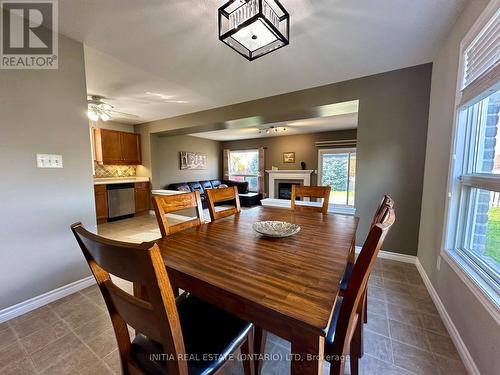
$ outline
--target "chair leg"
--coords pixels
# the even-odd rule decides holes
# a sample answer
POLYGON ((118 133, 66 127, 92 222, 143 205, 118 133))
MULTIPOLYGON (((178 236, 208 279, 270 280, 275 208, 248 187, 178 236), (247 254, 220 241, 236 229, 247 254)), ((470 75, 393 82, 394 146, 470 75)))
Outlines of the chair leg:
POLYGON ((265 347, 267 339, 267 332, 260 327, 254 326, 254 352, 257 356, 255 362, 255 371, 256 375, 260 375, 262 370, 263 364, 263 358, 265 350, 265 347))
POLYGON ((364 296, 363 298, 364 300, 363 305, 364 303, 363 310, 364 308, 363 315, 363 321, 366 325, 368 323, 367 314, 367 302, 368 304, 367 297, 367 291, 368 285, 365 290, 364 296))
POLYGON ((350 343, 350 352, 349 354, 351 371, 351 375, 358 375, 359 371, 358 361, 363 355, 363 323, 360 318, 358 321, 350 343))
POLYGON ((344 375, 345 367, 345 361, 343 360, 335 360, 331 362, 330 363, 330 370, 329 374, 332 375, 344 375))
POLYGON ((242 362, 245 375, 255 375, 254 354, 254 334, 253 330, 250 330, 245 341, 241 347, 241 353, 244 358, 243 362, 242 362))

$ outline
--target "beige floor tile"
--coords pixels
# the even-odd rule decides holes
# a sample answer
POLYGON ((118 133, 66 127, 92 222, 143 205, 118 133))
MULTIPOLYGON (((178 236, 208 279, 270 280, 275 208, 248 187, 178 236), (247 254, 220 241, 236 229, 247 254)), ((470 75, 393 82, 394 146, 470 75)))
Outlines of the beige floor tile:
POLYGON ((384 288, 377 287, 373 286, 369 286, 368 289, 368 297, 376 298, 382 300, 386 300, 386 292, 384 288))
POLYGON ((446 328, 439 315, 420 313, 420 318, 422 323, 422 327, 426 330, 427 330, 448 336, 448 332, 446 328))
POLYGON ((394 341, 393 342, 393 353, 395 365, 420 375, 439 375, 440 371, 434 358, 431 353, 421 350, 417 348, 394 341))
POLYGON ((9 345, 1 349, 0 350, 0 372, 4 368, 13 363, 21 360, 26 358, 26 354, 22 347, 20 343, 16 340, 9 345))
POLYGON ((401 368, 396 367, 394 364, 383 361, 380 359, 367 354, 365 354, 361 360, 359 364, 360 374, 365 375, 408 375, 413 374, 401 368))
POLYGON ((19 359, 9 362, 4 368, 0 363, 0 374, 5 375, 31 375, 36 373, 36 371, 33 363, 29 357, 26 356, 19 359))
POLYGON ((387 292, 386 297, 387 302, 396 305, 407 308, 409 308, 413 309, 414 307, 415 300, 414 299, 411 295, 403 293, 393 292, 387 292))
POLYGON ((371 313, 373 314, 368 314, 368 322, 364 327, 376 333, 383 335, 387 337, 390 337, 389 330, 389 322, 387 318, 387 317, 382 316, 375 314, 371 313))
POLYGON ((461 360, 453 359, 448 358, 439 356, 435 356, 439 368, 442 375, 467 375, 468 373, 466 369, 461 360))
POLYGON ((407 308, 400 306, 392 304, 388 304, 388 318, 402 323, 407 324, 418 327, 423 328, 421 317, 421 313, 412 309, 407 308))
POLYGON ((5 325, 0 332, 0 350, 12 344, 16 341, 16 337, 13 330, 6 324, 5 325))
POLYGON ((110 329, 91 339, 86 342, 90 348, 99 358, 103 358, 117 349, 117 343, 113 329, 110 329))
POLYGON ((77 327, 73 331, 82 341, 87 342, 91 340, 103 332, 112 329, 112 325, 111 320, 108 313, 103 313, 96 316, 87 322, 77 327))
POLYGON ((74 329, 90 321, 96 317, 105 313, 103 309, 93 303, 88 299, 82 296, 85 302, 79 302, 74 304, 68 303, 60 307, 60 311, 56 311, 64 321, 68 324, 71 329, 74 329))
POLYGON ((58 320, 58 321, 31 334, 24 337, 20 338, 21 343, 26 350, 29 355, 41 349, 52 342, 64 336, 69 332, 69 328, 62 320, 58 320))
POLYGON ((112 371, 87 348, 85 346, 81 346, 77 352, 70 353, 70 354, 57 361, 54 361, 52 365, 40 373, 42 375, 66 375, 70 374, 83 375, 105 375, 112 374, 112 371))
POLYGON ((49 344, 38 351, 31 354, 31 357, 38 371, 42 371, 72 354, 84 351, 85 347, 81 341, 72 333, 68 333, 68 334, 49 344))
POLYGON ((115 374, 121 374, 121 364, 119 355, 118 350, 114 350, 114 351, 110 353, 102 359, 115 374))
POLYGON ((371 313, 374 313, 383 316, 387 316, 388 305, 385 301, 370 297, 368 299, 367 311, 368 309, 368 315, 369 317, 371 313))
POLYGON ((49 309, 42 308, 39 312, 38 309, 30 313, 14 319, 9 322, 11 327, 18 336, 18 337, 22 338, 31 334, 41 329, 45 329, 56 322, 60 320, 54 312, 49 309))
POLYGON ((364 350, 365 354, 371 355, 381 360, 386 362, 393 363, 392 348, 391 340, 388 337, 377 334, 369 330, 365 330, 364 335, 364 350))
POLYGON ((454 344, 451 339, 448 335, 442 335, 435 333, 427 331, 427 335, 431 350, 434 354, 453 359, 459 360, 460 358, 454 344))
POLYGON ((426 333, 423 329, 405 324, 390 319, 389 325, 391 338, 400 342, 417 347, 424 350, 430 351, 430 345, 427 339, 426 333))

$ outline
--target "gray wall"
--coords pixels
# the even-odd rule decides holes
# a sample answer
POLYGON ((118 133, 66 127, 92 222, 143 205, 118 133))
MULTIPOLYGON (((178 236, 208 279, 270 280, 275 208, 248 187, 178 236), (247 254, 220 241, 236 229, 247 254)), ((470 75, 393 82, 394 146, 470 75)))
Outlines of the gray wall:
POLYGON ((157 189, 164 188, 171 183, 195 181, 213 179, 220 179, 221 159, 220 143, 216 141, 189 136, 182 135, 180 136, 163 137, 153 136, 154 140, 152 144, 153 166, 153 188, 157 189), (202 152, 207 154, 207 170, 180 170, 180 151, 202 152))
MULTIPOLYGON (((288 136, 282 136, 233 141, 222 142, 222 149, 240 150, 247 149, 255 149, 259 147, 265 147, 265 169, 269 171, 273 165, 281 169, 301 169, 300 161, 306 162, 306 169, 318 170, 318 149, 314 143, 318 141, 349 140, 356 139, 356 129, 349 130, 304 134, 288 136), (283 163, 283 152, 295 152, 295 157, 296 163, 283 163)), ((317 184, 317 175, 313 174, 311 184, 317 184)), ((269 190, 267 174, 265 184, 267 193, 269 190)))
POLYGON ((489 1, 477 0, 469 2, 442 48, 433 66, 427 147, 421 217, 421 225, 419 238, 418 257, 447 310, 478 367, 481 374, 496 374, 500 366, 500 356, 498 355, 499 331, 498 325, 458 276, 445 261, 441 262, 440 272, 436 267, 437 258, 440 252, 444 220, 447 181, 452 134, 460 42, 489 1))
POLYGON ((0 186, 2 214, 0 220, 0 281, 1 289, 0 310, 90 275, 89 269, 69 229, 71 223, 81 221, 92 229, 96 224, 93 194, 91 158, 88 121, 86 117, 86 90, 83 49, 81 44, 61 36, 59 47, 59 70, 22 70, 16 71, 0 70, 0 171, 3 182, 0 186), (64 169, 36 169, 36 153, 50 153, 63 154, 64 169))
MULTIPOLYGON (((432 64, 426 64, 380 74, 238 104, 152 122, 136 126, 136 131, 142 134, 142 148, 146 155, 150 148, 150 139, 149 134, 182 128, 187 128, 258 116, 266 118, 280 117, 284 111, 304 110, 323 105, 359 99, 356 201, 357 214, 360 218, 358 237, 358 244, 362 244, 366 236, 373 213, 383 194, 391 194, 396 201, 397 220, 384 245, 385 250, 407 254, 416 255, 418 238, 428 117, 430 87, 432 64)), ((138 169, 138 174, 146 176, 151 174, 151 164, 145 155, 142 167, 138 169)))

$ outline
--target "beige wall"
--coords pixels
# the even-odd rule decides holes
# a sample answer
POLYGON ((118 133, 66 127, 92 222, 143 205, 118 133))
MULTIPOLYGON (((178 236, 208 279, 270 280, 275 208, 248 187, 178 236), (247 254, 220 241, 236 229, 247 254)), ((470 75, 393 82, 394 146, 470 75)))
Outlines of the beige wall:
POLYGON ((0 70, 0 170, 3 182, 0 186, 2 214, 0 218, 0 283, 1 287, 0 310, 88 276, 90 272, 81 252, 69 228, 70 224, 81 221, 92 230, 96 224, 93 193, 91 157, 88 121, 86 117, 86 90, 83 49, 82 44, 61 36, 59 40, 59 70, 0 70), (36 153, 53 153, 63 155, 64 169, 36 169, 36 153))
POLYGON ((460 42, 488 2, 481 0, 469 2, 440 51, 433 68, 425 171, 418 252, 418 257, 477 366, 482 375, 497 374, 500 367, 500 357, 498 353, 500 334, 498 325, 458 276, 445 261, 441 262, 440 272, 436 269, 437 257, 439 256, 444 228, 444 217, 447 195, 446 191, 452 135, 460 42))
POLYGON ((121 123, 116 121, 110 121, 112 120, 106 121, 107 122, 101 120, 95 121, 89 120, 89 125, 92 127, 112 130, 126 132, 134 133, 134 125, 121 123))
POLYGON ((153 166, 153 188, 157 189, 164 188, 170 183, 197 181, 220 178, 221 161, 220 142, 190 136, 182 135, 181 136, 161 137, 153 136, 154 140, 152 144, 153 166), (207 154, 207 170, 180 170, 180 151, 201 152, 207 154))
MULTIPOLYGON (((390 194, 395 198, 398 218, 395 225, 385 242, 385 250, 407 254, 416 255, 419 229, 423 176, 427 129, 430 86, 432 64, 426 64, 361 78, 219 108, 156 121, 136 126, 136 131, 144 135, 176 129, 193 127, 255 117, 260 117, 270 121, 274 120, 287 121, 293 119, 293 114, 323 105, 359 99, 358 128, 356 206, 360 221, 358 232, 358 244, 362 244, 369 228, 371 217, 383 194, 390 194)), ((145 156, 143 167, 138 169, 138 174, 146 176, 151 173, 151 166, 145 156)), ((142 136, 143 150, 150 149, 150 136, 142 136)))
MULTIPOLYGON (((223 142, 221 144, 222 149, 240 150, 247 149, 255 149, 259 147, 265 147, 265 169, 269 171, 273 165, 281 169, 301 169, 300 161, 304 161, 307 169, 318 170, 318 149, 314 143, 318 141, 349 140, 356 139, 356 129, 352 130, 348 130, 317 133, 286 136, 282 136, 223 142), (283 152, 295 152, 296 163, 283 163, 283 152)), ((316 184, 316 179, 317 175, 312 175, 312 185, 316 184)), ((268 181, 266 175, 266 192, 269 191, 268 181)))

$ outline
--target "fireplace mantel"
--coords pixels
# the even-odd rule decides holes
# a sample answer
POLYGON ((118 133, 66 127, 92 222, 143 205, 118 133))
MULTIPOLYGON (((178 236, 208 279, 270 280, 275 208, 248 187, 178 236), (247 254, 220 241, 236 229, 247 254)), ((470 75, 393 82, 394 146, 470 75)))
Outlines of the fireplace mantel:
POLYGON ((266 170, 269 176, 269 198, 277 198, 275 194, 275 180, 285 179, 296 180, 301 180, 304 186, 311 186, 311 174, 316 173, 316 170, 266 170))

